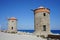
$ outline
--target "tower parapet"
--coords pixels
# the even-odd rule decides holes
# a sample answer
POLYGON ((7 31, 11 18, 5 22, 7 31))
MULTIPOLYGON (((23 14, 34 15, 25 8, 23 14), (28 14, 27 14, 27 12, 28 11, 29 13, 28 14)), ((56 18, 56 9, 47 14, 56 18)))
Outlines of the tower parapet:
POLYGON ((50 9, 46 8, 42 6, 41 6, 33 11, 36 13, 43 12, 45 12, 50 13, 50 9))

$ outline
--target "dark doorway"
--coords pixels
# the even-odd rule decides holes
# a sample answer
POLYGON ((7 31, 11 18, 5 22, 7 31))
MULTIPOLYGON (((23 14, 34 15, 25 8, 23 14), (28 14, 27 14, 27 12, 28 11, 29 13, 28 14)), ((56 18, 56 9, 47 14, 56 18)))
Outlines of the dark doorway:
POLYGON ((10 28, 13 30, 13 27, 10 28))
POLYGON ((43 25, 43 31, 46 31, 46 25, 43 25))

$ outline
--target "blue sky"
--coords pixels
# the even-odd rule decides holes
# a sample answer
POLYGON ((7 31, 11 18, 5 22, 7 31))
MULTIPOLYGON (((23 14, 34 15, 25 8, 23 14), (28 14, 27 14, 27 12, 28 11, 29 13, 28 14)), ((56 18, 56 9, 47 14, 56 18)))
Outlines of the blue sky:
POLYGON ((0 26, 2 26, 2 29, 7 29, 8 26, 7 21, 8 23, 8 18, 12 17, 16 17, 18 19, 17 24, 17 28, 21 30, 26 30, 24 29, 29 30, 33 30, 34 28, 34 12, 30 9, 35 9, 39 7, 39 6, 43 6, 49 8, 50 10, 50 29, 53 30, 60 30, 60 0, 0 0, 0 26))

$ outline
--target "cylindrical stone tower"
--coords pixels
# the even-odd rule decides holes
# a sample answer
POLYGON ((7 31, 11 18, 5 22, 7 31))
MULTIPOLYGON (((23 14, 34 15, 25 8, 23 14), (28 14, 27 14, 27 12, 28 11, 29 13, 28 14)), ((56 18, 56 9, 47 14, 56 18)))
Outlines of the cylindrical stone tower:
POLYGON ((45 38, 50 32, 50 10, 49 9, 42 6, 34 10, 34 26, 35 32, 34 32, 36 35, 43 36, 44 34, 45 38))
POLYGON ((14 17, 12 17, 8 19, 8 32, 13 33, 17 33, 17 19, 14 17))

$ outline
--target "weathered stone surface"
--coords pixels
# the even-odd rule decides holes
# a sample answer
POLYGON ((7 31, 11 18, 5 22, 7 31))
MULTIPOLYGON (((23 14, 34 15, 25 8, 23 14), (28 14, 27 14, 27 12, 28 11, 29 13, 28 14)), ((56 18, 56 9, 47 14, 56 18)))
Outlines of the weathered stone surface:
POLYGON ((12 17, 9 21, 8 19, 8 32, 12 32, 10 33, 15 32, 16 34, 17 30, 17 19, 13 20, 11 19, 13 19, 12 17))
MULTIPOLYGON (((41 12, 36 12, 38 13, 34 12, 35 13, 34 18, 35 16, 34 21, 34 26, 35 32, 33 32, 37 35, 42 35, 47 36, 50 32, 50 17, 49 13, 45 12, 47 11, 43 12, 39 11, 41 12), (46 31, 43 31, 43 25, 46 25, 46 31), (47 16, 44 16, 44 12, 45 14, 47 16)), ((39 8, 38 10, 40 10, 39 8)), ((37 10, 36 9, 36 11, 37 11, 37 10)))

